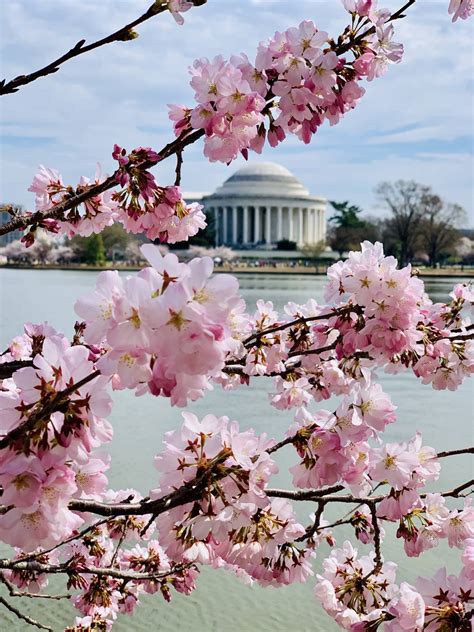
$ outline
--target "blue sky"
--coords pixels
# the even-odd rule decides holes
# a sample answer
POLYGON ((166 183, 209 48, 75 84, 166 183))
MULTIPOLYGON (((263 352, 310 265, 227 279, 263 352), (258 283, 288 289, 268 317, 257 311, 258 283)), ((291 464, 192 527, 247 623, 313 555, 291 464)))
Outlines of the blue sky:
MULTIPOLYGON (((66 63, 58 73, 1 98, 2 144, 1 199, 33 207, 33 196, 27 190, 38 163, 59 169, 66 182, 76 183, 81 175, 94 176, 97 161, 107 173, 113 169, 111 151, 115 141, 129 149, 142 144, 158 149, 173 138, 166 103, 194 104, 187 69, 196 57, 245 52, 252 57, 258 42, 305 19, 313 19, 319 28, 335 36, 346 26, 348 16, 339 0, 208 0, 208 4, 185 14, 185 25, 179 28, 168 14, 156 17, 139 28, 140 37, 136 41, 113 44, 66 63)), ((448 201, 461 204, 468 212, 470 225, 474 227, 473 176, 473 143, 474 111, 473 94, 474 20, 452 24, 447 14, 448 0, 419 0, 406 19, 398 22, 396 40, 405 43, 405 59, 397 66, 391 66, 386 76, 367 85, 367 92, 356 109, 335 127, 323 126, 308 147, 292 137, 280 146, 250 159, 275 161, 291 169, 315 194, 338 200, 349 199, 373 215, 380 214, 373 190, 380 180, 413 179, 430 186, 448 201)), ((50 62, 84 37, 88 42, 107 34, 146 10, 150 0, 9 0, 1 6, 1 75, 9 79, 50 62)), ((237 161, 229 166, 207 163, 200 143, 185 153, 183 188, 189 191, 212 191, 244 161, 237 161)), ((172 179, 174 164, 168 161, 155 170, 160 182, 167 185, 172 179)), ((389 0, 380 4, 395 10, 403 3, 389 0)))

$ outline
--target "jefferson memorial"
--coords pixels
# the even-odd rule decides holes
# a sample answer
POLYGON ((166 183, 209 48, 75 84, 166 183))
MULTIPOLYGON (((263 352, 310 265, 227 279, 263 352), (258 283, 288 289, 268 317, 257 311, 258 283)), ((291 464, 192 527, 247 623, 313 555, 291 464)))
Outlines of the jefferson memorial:
POLYGON ((268 246, 284 239, 296 242, 298 246, 316 243, 326 239, 326 199, 312 196, 300 181, 285 167, 269 162, 256 162, 244 166, 227 179, 213 194, 184 194, 185 199, 190 202, 198 202, 202 204, 207 215, 213 214, 216 237, 216 246, 250 247, 264 244, 268 246))

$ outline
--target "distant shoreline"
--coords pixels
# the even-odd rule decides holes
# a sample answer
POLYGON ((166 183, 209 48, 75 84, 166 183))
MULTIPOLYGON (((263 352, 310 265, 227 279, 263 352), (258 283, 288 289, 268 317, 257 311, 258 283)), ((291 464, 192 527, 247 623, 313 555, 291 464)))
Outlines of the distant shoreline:
MULTIPOLYGON (((224 265, 214 269, 214 273, 228 273, 246 275, 273 274, 290 275, 321 276, 326 276, 327 266, 257 266, 253 267, 234 265, 236 266, 224 265)), ((132 272, 139 271, 143 266, 121 266, 115 265, 105 266, 83 265, 35 265, 35 266, 12 264, 0 265, 0 269, 47 270, 78 271, 83 271, 98 272, 106 270, 115 270, 127 272, 132 272)), ((474 278, 474 268, 442 268, 438 269, 413 267, 419 272, 419 276, 430 278, 474 278)))

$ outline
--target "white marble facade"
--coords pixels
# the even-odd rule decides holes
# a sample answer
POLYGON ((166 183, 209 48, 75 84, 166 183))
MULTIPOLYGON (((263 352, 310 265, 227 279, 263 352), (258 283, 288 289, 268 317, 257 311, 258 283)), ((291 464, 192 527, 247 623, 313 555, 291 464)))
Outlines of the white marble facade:
MULTIPOLYGON (((204 195, 199 201, 204 205, 206 214, 213 214, 216 233, 216 246, 225 245, 236 247, 264 244, 269 245, 284 239, 295 241, 299 246, 316 243, 326 238, 326 202, 324 198, 311 196, 307 190, 290 171, 279 165, 272 163, 250 163, 240 169, 227 180, 212 195, 204 195)), ((199 198, 195 195, 193 201, 199 198)))

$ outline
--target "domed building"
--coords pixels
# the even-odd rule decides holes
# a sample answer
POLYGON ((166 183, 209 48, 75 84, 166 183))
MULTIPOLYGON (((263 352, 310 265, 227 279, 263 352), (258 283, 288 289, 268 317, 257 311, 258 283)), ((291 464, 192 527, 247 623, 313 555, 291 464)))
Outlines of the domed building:
POLYGON ((304 186, 287 168, 274 163, 262 162, 247 164, 234 173, 211 195, 196 196, 190 195, 187 199, 191 201, 198 201, 204 206, 206 214, 213 214, 216 234, 216 246, 250 247, 264 244, 268 246, 284 239, 296 242, 299 246, 316 243, 326 238, 326 202, 324 198, 312 196, 304 186))

